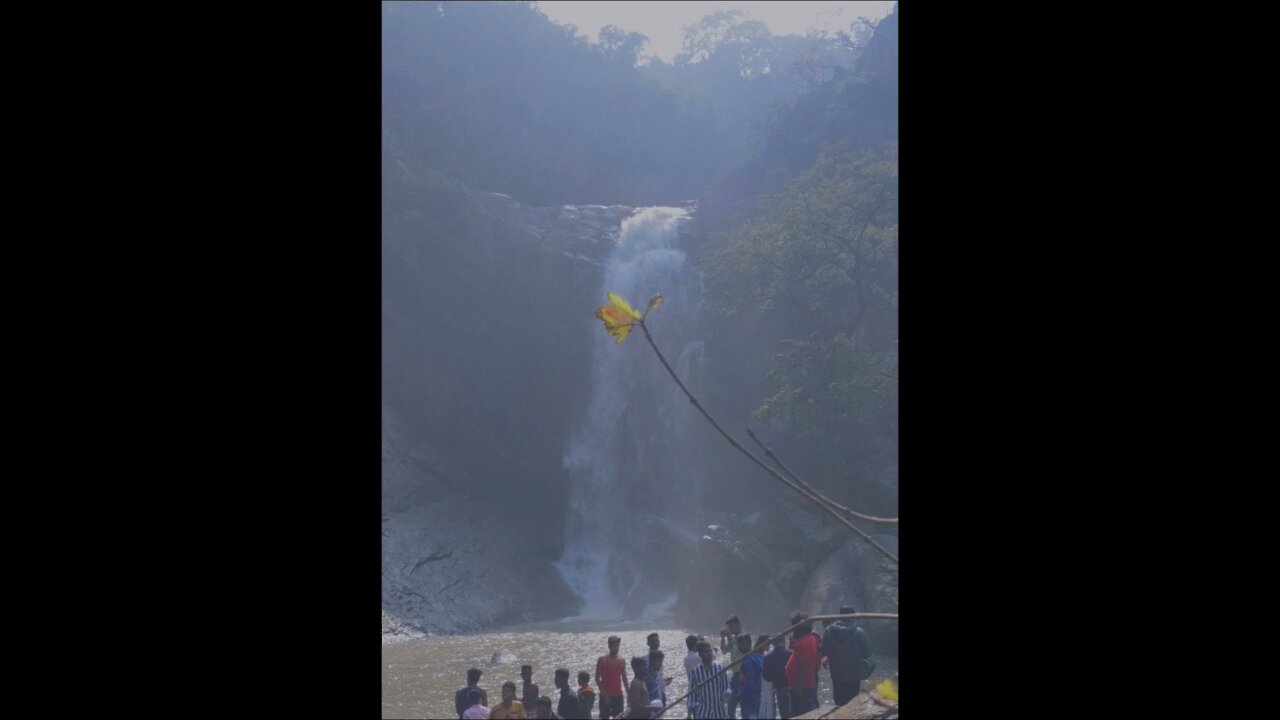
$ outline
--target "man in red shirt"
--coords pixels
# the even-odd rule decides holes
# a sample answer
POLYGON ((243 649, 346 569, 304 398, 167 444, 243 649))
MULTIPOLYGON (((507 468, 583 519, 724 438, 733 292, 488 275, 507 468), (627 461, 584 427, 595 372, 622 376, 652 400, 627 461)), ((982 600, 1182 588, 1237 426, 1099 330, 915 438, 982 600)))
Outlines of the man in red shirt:
MULTIPOLYGON (((812 631, 812 622, 807 622, 793 632, 794 639, 792 653, 785 666, 785 673, 791 693, 791 713, 795 716, 818 708, 816 687, 818 663, 818 638, 812 631)), ((791 621, 794 625, 807 619, 807 615, 797 612, 792 616, 791 621)))
POLYGON ((609 720, 623 712, 625 701, 625 689, 628 685, 625 662, 619 657, 620 637, 611 636, 606 640, 610 654, 598 657, 595 675, 596 683, 600 690, 600 720, 609 720))

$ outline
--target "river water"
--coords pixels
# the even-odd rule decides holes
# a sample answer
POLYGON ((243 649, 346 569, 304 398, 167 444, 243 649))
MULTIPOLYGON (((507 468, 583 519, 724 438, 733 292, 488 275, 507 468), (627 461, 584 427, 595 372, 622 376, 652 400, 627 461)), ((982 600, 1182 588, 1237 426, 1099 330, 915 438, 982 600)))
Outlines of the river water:
MULTIPOLYGON (((383 647, 382 694, 383 718, 455 718, 454 692, 466 684, 466 671, 473 666, 484 671, 479 685, 487 690, 491 706, 501 700, 501 684, 509 680, 515 683, 520 694, 520 665, 530 664, 540 693, 557 700, 553 679, 556 667, 569 668, 573 688, 579 671, 594 673, 596 659, 607 652, 606 637, 617 634, 622 640, 619 654, 629 661, 631 656, 647 652, 646 635, 658 631, 666 676, 674 678, 667 691, 672 700, 687 692, 688 686, 682 663, 687 650, 683 639, 692 632, 685 629, 644 627, 621 623, 605 624, 570 620, 511 628, 503 632, 421 638, 383 647)), ((876 658, 878 665, 871 684, 896 671, 896 658, 876 658)), ((820 672, 819 699, 826 704, 832 702, 829 674, 820 672)), ((696 632, 715 640, 719 629, 703 630, 696 632)), ((666 714, 673 718, 684 718, 684 711, 677 709, 666 714)))

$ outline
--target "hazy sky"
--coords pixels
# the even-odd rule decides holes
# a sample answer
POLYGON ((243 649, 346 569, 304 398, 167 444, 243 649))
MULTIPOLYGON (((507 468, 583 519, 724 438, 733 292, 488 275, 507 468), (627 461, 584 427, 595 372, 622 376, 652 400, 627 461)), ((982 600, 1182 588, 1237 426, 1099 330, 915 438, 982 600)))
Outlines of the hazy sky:
POLYGON ((538 2, 539 6, 550 19, 558 23, 576 25, 581 33, 598 42, 598 29, 610 23, 630 32, 639 32, 651 39, 647 50, 669 63, 682 48, 683 27, 696 22, 706 15, 726 9, 744 10, 747 19, 763 21, 772 35, 804 34, 809 28, 848 29, 850 24, 860 16, 878 19, 888 14, 893 6, 893 1, 833 1, 827 2, 794 0, 787 2, 647 0, 641 2, 623 1, 598 1, 555 0, 538 2))

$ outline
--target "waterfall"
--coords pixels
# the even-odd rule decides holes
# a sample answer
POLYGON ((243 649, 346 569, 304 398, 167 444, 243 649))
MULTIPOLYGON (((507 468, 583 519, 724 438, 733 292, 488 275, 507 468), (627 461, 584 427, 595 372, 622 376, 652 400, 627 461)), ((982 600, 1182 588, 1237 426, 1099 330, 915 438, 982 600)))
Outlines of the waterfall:
MULTIPOLYGON (((594 339, 590 394, 585 419, 571 434, 563 460, 570 479, 572 514, 567 524, 564 556, 556 565, 565 581, 583 600, 582 618, 638 618, 646 608, 661 607, 672 594, 687 554, 679 553, 679 528, 691 522, 701 483, 699 443, 701 418, 662 367, 638 327, 619 345, 592 318, 594 339)), ((640 208, 622 222, 618 239, 606 267, 599 299, 602 305, 608 292, 617 292, 642 313, 652 295, 663 294, 665 303, 645 319, 657 345, 693 392, 700 383, 702 352, 701 329, 702 277, 686 263, 686 253, 676 248, 680 226, 689 219, 687 211, 675 207, 640 208)))

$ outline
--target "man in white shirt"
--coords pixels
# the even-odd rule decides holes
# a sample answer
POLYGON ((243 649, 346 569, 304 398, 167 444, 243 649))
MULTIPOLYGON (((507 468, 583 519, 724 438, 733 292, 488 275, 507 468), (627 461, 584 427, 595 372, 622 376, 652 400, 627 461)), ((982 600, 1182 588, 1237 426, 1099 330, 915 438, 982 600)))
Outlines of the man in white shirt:
MULTIPOLYGON (((689 687, 692 688, 692 672, 694 668, 701 664, 701 660, 697 650, 697 646, 700 641, 699 637, 695 635, 689 635, 686 639, 686 644, 688 648, 688 652, 684 659, 684 667, 690 683, 689 687)), ((686 705, 688 712, 688 717, 692 717, 693 697, 691 696, 686 699, 686 705)))

